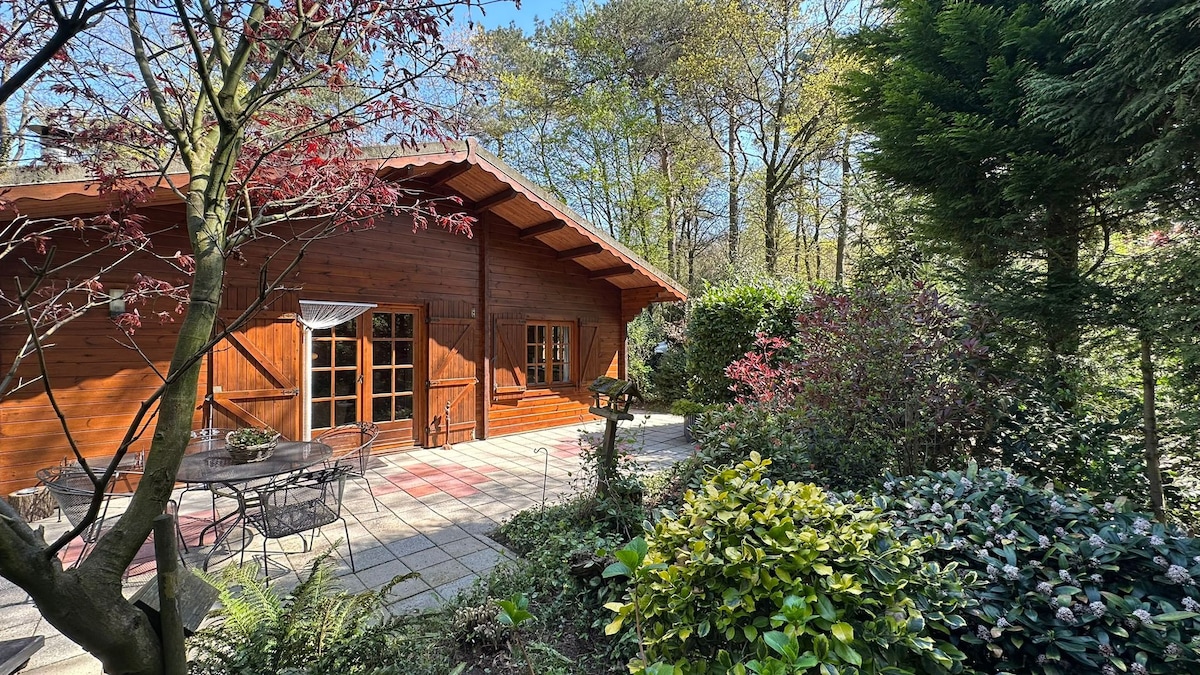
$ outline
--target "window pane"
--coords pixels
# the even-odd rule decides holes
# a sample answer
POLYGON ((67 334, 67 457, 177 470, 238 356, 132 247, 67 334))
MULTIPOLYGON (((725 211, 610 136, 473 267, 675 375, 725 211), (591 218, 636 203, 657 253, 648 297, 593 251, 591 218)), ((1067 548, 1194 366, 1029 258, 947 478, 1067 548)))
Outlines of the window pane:
POLYGON ((538 384, 537 375, 537 368, 533 365, 529 365, 527 368, 527 384, 538 384))
POLYGON ((328 338, 332 336, 332 329, 327 328, 325 329, 318 329, 313 331, 313 338, 328 338))
POLYGON ((559 382, 563 381, 562 371, 562 367, 556 364, 552 366, 551 381, 555 382, 559 382))
POLYGON ((537 375, 536 379, 538 383, 546 383, 546 369, 544 365, 539 365, 536 367, 537 375))
POLYGON ((391 341, 372 342, 373 359, 372 364, 378 366, 392 365, 392 345, 391 341))
POLYGON ((333 330, 335 336, 342 337, 355 337, 356 333, 357 319, 351 319, 336 326, 333 330))
POLYGON ((399 395, 395 397, 395 420, 411 419, 413 408, 411 396, 399 395))
POLYGON ((354 396, 356 392, 357 375, 356 371, 351 370, 349 371, 336 371, 334 376, 335 390, 335 395, 340 396, 354 396))
POLYGON ((347 400, 339 400, 335 402, 335 425, 347 424, 357 421, 357 402, 354 398, 347 400))
POLYGON ((341 367, 350 367, 357 366, 358 362, 357 353, 357 342, 351 341, 337 341, 335 347, 335 365, 341 367))
POLYGON ((537 341, 536 329, 537 327, 533 325, 527 325, 527 343, 533 343, 537 341))
POLYGON ((400 392, 408 392, 413 390, 413 369, 395 369, 395 391, 400 392))
POLYGON ((392 421, 392 400, 390 396, 374 398, 372 402, 372 422, 387 422, 392 421))
POLYGON ((330 371, 314 371, 312 374, 312 396, 316 398, 332 397, 332 377, 330 371))
POLYGON ((396 330, 395 336, 399 338, 413 338, 415 325, 414 314, 395 314, 396 330))
POLYGON ((391 374, 391 370, 376 370, 372 372, 372 394, 383 394, 392 392, 391 385, 392 381, 391 374))
POLYGON ((313 429, 323 428, 327 428, 331 426, 330 418, 331 414, 331 405, 329 401, 312 402, 311 415, 311 425, 313 429))
POLYGON ((543 344, 546 342, 546 325, 537 325, 536 328, 536 338, 535 342, 543 344))
POLYGON ((413 365, 413 343, 405 341, 398 341, 395 343, 396 365, 413 365))
POLYGON ((564 362, 561 367, 562 375, 560 381, 565 382, 570 381, 571 377, 569 364, 564 362))
POLYGON ((392 324, 391 319, 392 315, 389 313, 376 313, 372 315, 372 337, 377 338, 388 338, 392 337, 392 324))
POLYGON ((330 367, 331 363, 331 344, 326 341, 313 342, 312 366, 316 368, 330 367))

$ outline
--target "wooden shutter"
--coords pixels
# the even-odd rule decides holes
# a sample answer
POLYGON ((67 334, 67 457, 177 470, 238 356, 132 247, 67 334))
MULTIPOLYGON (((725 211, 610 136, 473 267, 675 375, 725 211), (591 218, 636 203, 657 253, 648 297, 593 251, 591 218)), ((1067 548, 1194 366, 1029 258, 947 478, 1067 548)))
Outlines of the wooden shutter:
POLYGON ((609 362, 605 359, 602 351, 599 327, 596 323, 585 320, 579 320, 579 388, 586 389, 596 378, 607 374, 609 362))
POLYGON ((493 394, 498 397, 507 396, 521 396, 526 390, 526 361, 525 357, 526 325, 524 318, 498 318, 494 320, 493 359, 493 394))
MULTIPOLYGON (((215 346, 210 355, 209 425, 217 427, 269 426, 283 434, 285 438, 298 438, 300 431, 299 365, 302 346, 302 332, 296 321, 296 311, 280 311, 278 305, 288 303, 282 302, 275 307, 264 308, 243 326, 215 346)), ((242 297, 247 289, 231 289, 230 306, 235 312, 240 303, 250 300, 242 297)))
POLYGON ((442 318, 430 316, 428 329, 429 343, 428 418, 426 446, 432 447, 473 440, 476 423, 476 340, 475 319, 463 318, 442 318))

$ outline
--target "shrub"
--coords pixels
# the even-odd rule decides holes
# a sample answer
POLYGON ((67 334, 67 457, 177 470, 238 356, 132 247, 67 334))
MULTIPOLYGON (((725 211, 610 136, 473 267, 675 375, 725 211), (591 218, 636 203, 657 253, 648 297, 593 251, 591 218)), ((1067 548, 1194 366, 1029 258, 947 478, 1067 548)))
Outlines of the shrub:
POLYGON ((338 589, 327 554, 314 561, 307 577, 288 594, 280 595, 258 571, 258 565, 229 566, 216 575, 205 576, 220 592, 220 609, 216 611, 214 623, 195 634, 188 643, 194 655, 189 672, 206 675, 258 675, 262 673, 367 673, 380 672, 397 661, 397 635, 390 621, 381 621, 383 603, 393 584, 415 575, 398 577, 379 589, 350 594, 338 589))
POLYGON ((690 397, 701 403, 732 402, 733 395, 729 388, 731 383, 725 374, 726 367, 750 350, 757 333, 764 332, 786 336, 795 332, 792 324, 807 292, 799 286, 779 286, 776 282, 754 281, 710 286, 692 305, 687 327, 687 373, 689 380, 690 397))
POLYGON ((934 559, 978 572, 982 584, 971 591, 980 600, 962 637, 963 647, 980 669, 1027 673, 1167 673, 1200 672, 1200 593, 1195 582, 1200 573, 1200 542, 1130 511, 1124 498, 1097 504, 1087 494, 1061 493, 1035 485, 1006 471, 979 470, 972 465, 966 472, 931 473, 902 480, 889 478, 878 501, 903 537, 939 536, 939 544, 928 554, 934 559))
POLYGON ((749 352, 726 368, 740 401, 795 416, 794 427, 809 432, 808 452, 814 465, 834 464, 828 475, 839 479, 838 487, 861 487, 888 468, 906 474, 928 468, 943 468, 969 450, 983 431, 985 396, 984 378, 987 350, 972 327, 931 288, 921 287, 910 290, 858 289, 850 293, 815 292, 809 309, 796 316, 794 339, 762 334, 749 352))
POLYGON ((698 455, 699 471, 691 482, 691 487, 698 488, 705 477, 704 467, 725 468, 744 462, 754 451, 771 462, 764 472, 774 480, 814 482, 827 485, 825 473, 812 463, 810 455, 810 435, 799 427, 796 417, 787 411, 779 411, 766 407, 737 404, 724 409, 709 411, 700 418, 693 432, 700 446, 698 455))
POLYGON ((699 491, 689 491, 678 515, 664 514, 647 538, 645 564, 637 567, 630 601, 608 605, 619 614, 608 630, 640 628, 649 660, 671 663, 686 673, 745 672, 748 660, 763 661, 783 652, 783 638, 796 638, 793 664, 818 662, 846 672, 933 673, 958 671, 963 654, 939 637, 965 622, 958 614, 966 602, 952 564, 944 568, 920 561, 925 541, 902 542, 892 536, 890 524, 870 505, 857 501, 844 503, 813 485, 764 481, 764 473, 770 462, 753 453, 748 461, 713 474, 699 491))

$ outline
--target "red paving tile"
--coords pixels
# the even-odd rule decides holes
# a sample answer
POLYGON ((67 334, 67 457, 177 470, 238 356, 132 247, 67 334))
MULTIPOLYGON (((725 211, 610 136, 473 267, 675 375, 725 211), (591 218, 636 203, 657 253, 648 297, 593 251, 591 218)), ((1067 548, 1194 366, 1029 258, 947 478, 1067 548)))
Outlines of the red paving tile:
POLYGON ((438 488, 432 485, 425 486, 419 486, 411 488, 405 490, 410 496, 417 497, 427 496, 440 491, 438 488))
POLYGON ((459 483, 461 484, 449 486, 444 489, 444 492, 458 498, 479 494, 481 492, 473 487, 464 483, 459 483))
POLYGON ((486 482, 490 482, 492 479, 487 476, 481 474, 471 473, 473 474, 463 475, 458 478, 464 482, 473 485, 480 484, 486 482))
POLYGON ((423 477, 433 475, 441 472, 438 468, 422 463, 420 464, 416 464, 406 468, 407 471, 415 475, 423 477))

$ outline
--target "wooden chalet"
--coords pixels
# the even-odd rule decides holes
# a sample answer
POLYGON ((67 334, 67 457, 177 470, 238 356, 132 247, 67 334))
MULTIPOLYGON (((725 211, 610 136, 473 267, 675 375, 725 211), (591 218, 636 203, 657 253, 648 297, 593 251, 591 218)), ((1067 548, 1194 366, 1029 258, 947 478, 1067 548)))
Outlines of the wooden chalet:
MULTIPOLYGON (((213 349, 204 362, 194 426, 271 426, 291 438, 306 439, 342 422, 375 420, 382 430, 377 449, 432 447, 590 420, 588 384, 600 375, 624 377, 626 324, 651 303, 684 300, 684 289, 531 183, 471 140, 453 145, 434 144, 403 156, 378 155, 381 175, 432 194, 461 196, 464 210, 479 218, 470 237, 434 229, 414 231, 411 220, 396 218, 312 245, 280 293, 243 328, 213 349)), ((112 453, 141 402, 159 380, 149 361, 165 372, 174 342, 174 326, 148 318, 135 335, 141 354, 125 345, 106 308, 96 308, 56 335, 46 353, 54 393, 83 452, 100 457, 112 453)), ((58 463, 71 452, 43 387, 35 382, 0 400, 0 492, 32 484, 35 470, 58 463)), ((99 213, 98 196, 87 181, 50 178, 0 188, 27 216, 99 213)), ((258 266, 229 262, 221 319, 236 317, 258 291, 258 266)), ((153 221, 146 229, 174 228, 181 238, 179 247, 157 244, 159 254, 186 248, 182 205, 172 191, 161 188, 141 211, 153 221)), ((4 325, 0 330, 0 359, 9 360, 25 336, 23 330, 4 325)), ((149 271, 132 264, 103 280, 111 288, 131 283, 134 273, 168 274, 163 263, 149 271)), ((31 358, 21 368, 27 379, 38 372, 31 358)), ((22 272, 10 266, 0 272, 10 278, 22 272)))

